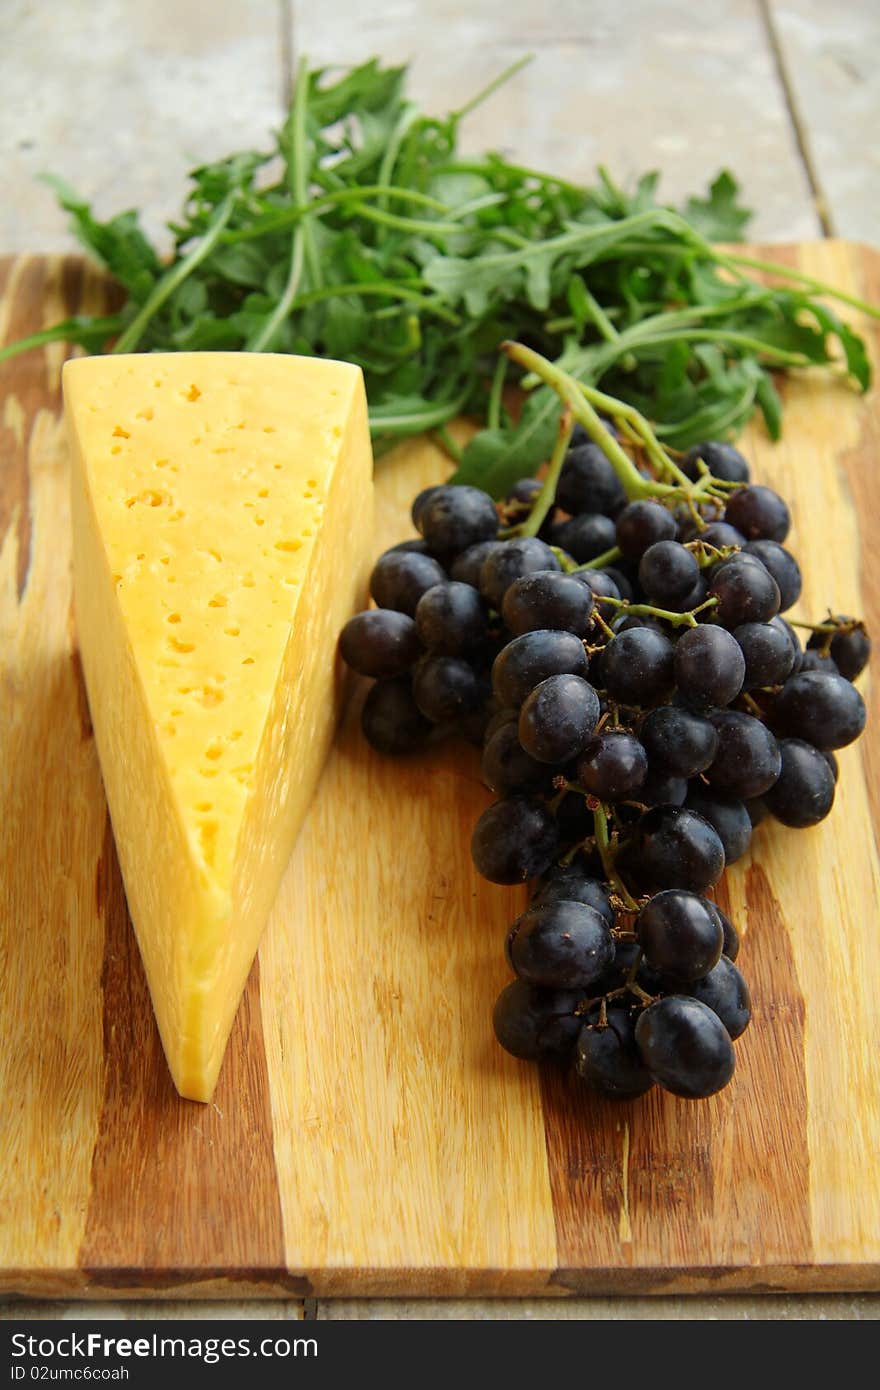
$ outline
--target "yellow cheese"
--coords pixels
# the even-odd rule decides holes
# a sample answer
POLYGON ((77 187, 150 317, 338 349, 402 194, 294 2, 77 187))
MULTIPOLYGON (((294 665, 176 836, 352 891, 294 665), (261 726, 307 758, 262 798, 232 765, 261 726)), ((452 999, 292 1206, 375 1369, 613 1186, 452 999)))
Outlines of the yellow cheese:
POLYGON ((372 531, 372 464, 361 370, 349 364, 279 355, 196 353, 83 358, 65 364, 64 393, 72 447, 75 615, 91 714, 126 892, 168 1063, 179 1092, 193 1100, 210 1100, 236 1009, 280 879, 332 739, 343 683, 335 648, 339 629, 363 596, 372 531))

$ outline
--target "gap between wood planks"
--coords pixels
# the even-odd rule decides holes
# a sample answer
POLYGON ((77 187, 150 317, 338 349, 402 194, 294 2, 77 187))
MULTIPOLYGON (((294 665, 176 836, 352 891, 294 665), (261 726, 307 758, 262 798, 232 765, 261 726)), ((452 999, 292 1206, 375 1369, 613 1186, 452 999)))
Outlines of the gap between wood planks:
POLYGON ((760 17, 764 28, 783 95, 798 155, 803 166, 822 236, 827 238, 836 236, 835 226, 828 202, 813 158, 805 123, 802 118, 772 8, 773 0, 757 0, 760 17))

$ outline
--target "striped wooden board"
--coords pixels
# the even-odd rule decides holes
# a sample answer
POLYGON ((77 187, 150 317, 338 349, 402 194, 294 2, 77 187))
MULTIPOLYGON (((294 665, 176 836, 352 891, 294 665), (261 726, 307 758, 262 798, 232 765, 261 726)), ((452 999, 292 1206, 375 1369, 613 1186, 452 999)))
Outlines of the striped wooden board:
MULTIPOLYGON (((71 617, 66 463, 58 424, 60 348, 18 359, 1 370, 0 537, 0 1291, 53 1295, 482 1294, 880 1287, 880 1070, 876 1062, 880 968, 878 827, 880 822, 880 702, 873 682, 871 733, 842 754, 839 798, 830 821, 805 834, 762 826, 752 854, 727 874, 721 895, 745 934, 741 961, 754 990, 756 1022, 739 1045, 736 1081, 710 1103, 691 1104, 657 1092, 629 1106, 601 1102, 566 1077, 515 1063, 492 1042, 491 1004, 506 976, 501 941, 521 894, 484 884, 468 861, 469 826, 488 800, 468 749, 402 765, 373 756, 359 738, 355 700, 299 843, 250 981, 212 1107, 179 1101, 161 1054, 118 872, 78 665, 71 617)), ((793 504, 795 545, 808 570, 802 612, 862 611, 880 632, 878 406, 816 376, 787 387, 786 440, 773 448, 757 430, 747 442, 760 475, 774 481, 793 504)), ((4 263, 1 332, 7 341, 70 312, 103 307, 108 291, 77 259, 32 258, 4 263)), ((379 547, 405 535, 408 499, 445 467, 431 446, 411 445, 379 465, 379 547)), ((845 288, 880 301, 880 256, 861 247, 831 242, 785 249, 786 259, 845 288)))

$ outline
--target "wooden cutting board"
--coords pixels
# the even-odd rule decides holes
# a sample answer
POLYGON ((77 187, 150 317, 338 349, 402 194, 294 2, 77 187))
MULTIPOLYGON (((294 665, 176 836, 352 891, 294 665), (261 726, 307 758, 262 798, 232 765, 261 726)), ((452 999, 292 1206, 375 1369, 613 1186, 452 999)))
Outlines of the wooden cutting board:
MULTIPOLYGON (((60 347, 0 367, 0 993, 0 1291, 57 1295, 478 1294, 880 1287, 880 922, 880 681, 872 684, 869 735, 841 755, 841 784, 831 820, 807 833, 762 826, 751 854, 727 874, 719 896, 744 933, 741 964, 753 988, 756 1021, 738 1046, 735 1082, 709 1103, 685 1103, 657 1090, 635 1104, 605 1103, 565 1076, 514 1062, 493 1043, 490 1007, 507 976, 501 944, 523 894, 483 883, 468 859, 469 827, 488 801, 471 749, 401 764, 374 756, 360 740, 355 699, 299 842, 240 1011, 213 1106, 180 1101, 165 1069, 116 862, 71 624, 66 461, 58 425, 60 347)), ((775 483, 793 505, 795 546, 807 570, 801 613, 862 612, 880 633, 880 414, 876 394, 868 401, 816 374, 788 386, 785 441, 772 447, 757 428, 746 442, 760 476, 775 483)), ((2 265, 4 341, 107 301, 107 288, 80 260, 31 257, 2 265)), ((408 534, 408 502, 418 488, 444 475, 442 455, 420 442, 379 463, 379 548, 408 534)), ((856 294, 880 301, 880 254, 830 241, 773 252, 856 294)))

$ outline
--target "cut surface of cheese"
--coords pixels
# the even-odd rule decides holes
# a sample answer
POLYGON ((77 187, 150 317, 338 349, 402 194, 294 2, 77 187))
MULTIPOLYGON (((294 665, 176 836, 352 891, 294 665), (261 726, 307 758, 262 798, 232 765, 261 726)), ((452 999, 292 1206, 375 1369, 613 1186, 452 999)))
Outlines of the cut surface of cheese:
POLYGON ((193 1100, 210 1100, 234 1015, 279 883, 334 734, 344 683, 337 654, 338 630, 363 599, 372 540, 372 464, 362 372, 351 364, 274 354, 180 353, 81 358, 66 363, 62 382, 71 443, 75 619, 92 720, 126 893, 169 1066, 178 1091, 193 1100))

